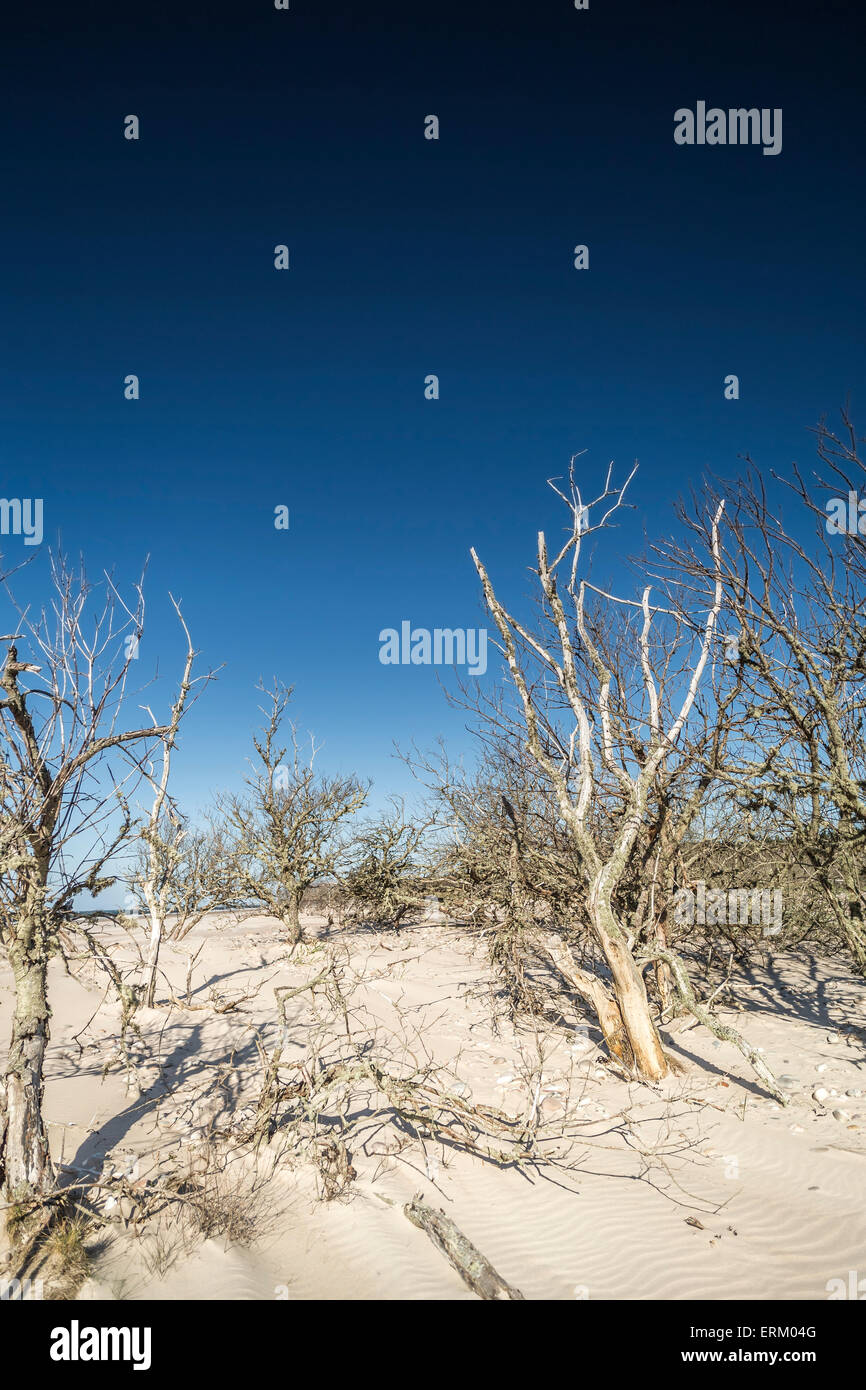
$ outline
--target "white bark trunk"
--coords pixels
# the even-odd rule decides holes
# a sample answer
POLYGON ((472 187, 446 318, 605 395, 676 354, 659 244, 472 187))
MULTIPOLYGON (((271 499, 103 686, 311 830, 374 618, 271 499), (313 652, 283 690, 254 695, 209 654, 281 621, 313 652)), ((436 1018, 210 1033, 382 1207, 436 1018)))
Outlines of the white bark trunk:
POLYGON ((4 1189, 9 1196, 16 1200, 40 1193, 54 1180, 42 1110, 44 1057, 49 1033, 49 1014, 46 991, 46 962, 41 956, 36 960, 26 957, 13 961, 16 995, 9 1054, 3 1083, 0 1161, 4 1189))

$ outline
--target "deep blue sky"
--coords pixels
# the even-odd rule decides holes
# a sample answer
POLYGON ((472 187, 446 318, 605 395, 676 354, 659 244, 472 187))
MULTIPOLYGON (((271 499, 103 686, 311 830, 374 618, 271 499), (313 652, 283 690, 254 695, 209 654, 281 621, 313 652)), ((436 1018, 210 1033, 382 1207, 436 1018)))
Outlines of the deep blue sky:
MULTIPOLYGON (((40 5, 3 22, 0 85, 3 138, 2 291, 2 495, 44 498, 46 538, 131 581, 148 553, 149 622, 141 652, 142 674, 181 657, 165 593, 180 596, 204 665, 227 665, 186 726, 174 787, 189 810, 243 774, 260 675, 296 684, 295 716, 324 742, 325 765, 374 777, 378 797, 409 785, 392 741, 465 745, 461 715, 447 708, 433 670, 380 666, 377 633, 407 617, 416 625, 466 627, 485 623, 468 549, 475 544, 506 597, 525 593, 537 528, 561 522, 544 482, 583 447, 582 475, 591 490, 610 459, 641 462, 623 547, 667 528, 667 502, 708 468, 730 474, 745 450, 767 471, 811 458, 808 428, 850 394, 856 412, 864 403, 862 50, 855 5, 629 3, 595 0, 581 13, 568 0, 390 5, 294 0, 287 14, 264 0, 212 3, 155 0, 145 5, 40 5), (673 111, 696 104, 783 108, 783 153, 674 145, 673 111), (273 269, 274 244, 290 245, 292 270, 273 269), (574 244, 590 245, 590 271, 572 268, 574 244), (141 400, 123 400, 123 378, 140 375, 141 400), (140 116, 141 140, 123 139, 123 116, 140 116), (424 400, 425 374, 440 375, 441 400, 424 400), (725 374, 739 374, 741 400, 723 399, 725 374), (273 507, 290 507, 291 530, 274 531, 273 507), (440 141, 422 138, 426 114, 440 116, 440 141)), ((44 555, 26 581, 44 594, 44 555)), ((18 537, 3 540, 7 560, 25 554, 18 537)))

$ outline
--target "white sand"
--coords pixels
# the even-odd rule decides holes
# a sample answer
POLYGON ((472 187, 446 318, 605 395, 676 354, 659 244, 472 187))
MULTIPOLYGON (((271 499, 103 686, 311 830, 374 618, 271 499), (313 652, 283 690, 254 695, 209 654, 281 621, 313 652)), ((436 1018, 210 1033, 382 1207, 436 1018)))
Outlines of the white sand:
MULTIPOLYGON (((395 934, 326 932, 321 918, 306 921, 314 943, 289 958, 272 922, 259 918, 237 925, 220 916, 164 954, 162 964, 176 995, 182 995, 189 953, 205 942, 193 975, 193 1003, 207 1005, 259 990, 232 1012, 158 1007, 138 1013, 144 1100, 127 1093, 123 1066, 102 1072, 117 1043, 118 1008, 88 965, 84 978, 70 978, 58 962, 51 969, 52 1017, 45 1102, 54 1159, 80 1178, 126 1168, 136 1181, 201 1162, 207 1127, 224 1128, 233 1110, 257 1102, 263 1074, 251 1024, 271 1049, 278 1037, 273 987, 298 984, 321 971, 331 945, 349 949, 342 984, 363 973, 350 998, 356 1028, 379 1028, 376 1047, 397 1053, 407 1044, 450 1069, 473 1101, 525 1114, 540 1075, 545 1154, 558 1148, 562 1165, 521 1172, 427 1141, 429 1171, 418 1142, 383 1117, 370 1117, 348 1146, 357 1177, 345 1197, 325 1203, 317 1194, 318 1172, 310 1162, 288 1162, 278 1135, 255 1162, 234 1150, 229 1179, 245 1191, 260 1174, 250 1242, 184 1237, 177 1221, 139 1239, 108 1207, 102 1248, 80 1296, 181 1299, 457 1299, 475 1297, 400 1207, 416 1193, 445 1210, 502 1274, 529 1299, 827 1299, 827 1282, 866 1269, 866 1096, 844 1094, 866 1089, 866 985, 837 964, 777 956, 750 981, 735 981, 740 1011, 720 1010, 763 1051, 773 1071, 796 1079, 787 1109, 768 1097, 740 1054, 699 1028, 675 1023, 665 1038, 688 1068, 655 1088, 623 1082, 606 1068, 591 1025, 576 1040, 546 1026, 541 1067, 533 1033, 491 1016, 491 976, 483 944, 448 924, 432 923, 395 934), (830 1093, 822 1104, 811 1097, 819 1085, 830 1093)), ((309 995, 288 1004, 289 1032, 283 1060, 300 1060, 311 1025, 309 995)), ((0 974, 0 1038, 7 1039, 13 990, 8 970, 0 974)))

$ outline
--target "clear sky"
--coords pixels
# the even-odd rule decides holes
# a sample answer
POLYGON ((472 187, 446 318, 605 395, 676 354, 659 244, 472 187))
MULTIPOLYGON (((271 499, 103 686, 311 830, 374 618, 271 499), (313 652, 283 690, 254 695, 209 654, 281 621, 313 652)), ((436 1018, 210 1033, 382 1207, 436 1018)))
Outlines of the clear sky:
MULTIPOLYGON (((525 594, 537 529, 562 521, 546 482, 582 447, 581 477, 591 491, 614 458, 625 472, 640 459, 624 550, 668 528, 668 501, 709 469, 729 475, 747 450, 766 472, 811 459, 810 427, 849 396, 864 420, 862 46, 856 5, 635 3, 595 0, 582 12, 567 0, 352 4, 155 0, 145 5, 40 4, 4 17, 0 64, 3 141, 2 288, 2 496, 43 498, 45 539, 130 582, 150 555, 142 677, 159 661, 165 697, 182 655, 166 591, 180 596, 203 665, 226 666, 187 722, 174 792, 195 813, 216 788, 238 785, 256 716, 255 680, 276 676, 295 685, 294 715, 324 743, 324 765, 374 779, 377 799, 410 783, 391 746, 446 737, 454 751, 466 745, 462 716, 445 703, 434 668, 380 665, 378 632, 388 626, 477 627, 486 623, 468 547, 475 545, 506 597, 525 594), (676 145, 674 112, 697 105, 783 109, 783 150, 676 145), (140 400, 124 400, 124 377, 140 377, 140 400), (290 270, 274 269, 275 245, 290 247, 290 270), (573 268, 575 245, 589 246, 589 270, 573 268), (725 400, 724 378, 737 374, 741 398, 725 400), (290 529, 274 529, 274 507, 289 507, 290 529), (124 139, 126 115, 139 116, 139 140, 124 139), (440 118, 439 140, 423 137, 428 114, 440 118), (423 395, 429 373, 439 376, 439 400, 423 395)), ((47 558, 40 553, 25 581, 44 596, 47 558)), ((2 538, 7 561, 25 555, 20 536, 2 538)))

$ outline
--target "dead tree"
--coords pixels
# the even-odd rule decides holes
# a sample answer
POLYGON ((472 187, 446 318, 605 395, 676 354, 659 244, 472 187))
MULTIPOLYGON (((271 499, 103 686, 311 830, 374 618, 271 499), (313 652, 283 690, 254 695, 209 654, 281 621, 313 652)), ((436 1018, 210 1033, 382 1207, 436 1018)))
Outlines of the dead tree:
MULTIPOLYGON (((140 832, 144 850, 137 885, 146 906, 149 922, 149 942, 142 983, 142 999, 148 1007, 153 1008, 160 947, 165 934, 170 895, 181 856, 181 847, 187 832, 169 796, 168 790, 172 757, 181 721, 189 704, 194 685, 192 674, 195 655, 188 629, 177 602, 170 596, 187 642, 186 661, 177 697, 172 707, 166 731, 160 742, 160 764, 158 773, 153 762, 146 763, 145 774, 154 794, 150 813, 140 832)), ((147 711, 155 726, 157 721, 149 707, 147 711)), ((202 679, 206 681, 212 678, 210 673, 202 679)))
POLYGON ((424 841, 434 825, 434 816, 424 815, 415 820, 407 818, 404 803, 395 797, 388 809, 375 820, 356 829, 345 849, 340 876, 341 895, 351 911, 370 915, 379 922, 392 924, 396 930, 409 913, 423 908, 425 901, 424 889, 430 875, 424 841))
POLYGON ((339 846, 337 837, 342 821, 365 805, 368 788, 353 776, 326 776, 315 769, 316 745, 311 739, 309 755, 303 756, 294 725, 291 730, 292 754, 286 763, 287 746, 279 746, 280 728, 292 690, 276 682, 271 690, 261 688, 269 703, 263 735, 253 740, 260 766, 246 779, 247 795, 221 797, 218 810, 225 827, 226 851, 240 899, 257 904, 280 921, 292 946, 302 939, 300 911, 306 889, 334 875, 339 846))
MULTIPOLYGON (((676 710, 664 720, 650 655, 650 642, 659 609, 650 603, 649 585, 638 600, 625 600, 597 588, 580 575, 582 545, 588 536, 605 528, 621 505, 633 472, 622 488, 611 488, 609 471, 604 491, 586 505, 575 482, 572 459, 569 495, 557 491, 569 508, 571 523, 567 541, 551 561, 544 533, 538 535, 537 572, 546 620, 543 634, 535 634, 502 606, 481 559, 471 550, 488 609, 498 629, 510 676, 519 696, 527 746, 553 792, 575 856, 586 912, 611 976, 612 991, 599 979, 572 972, 572 979, 594 1006, 610 1052, 629 1068, 649 1079, 663 1078, 670 1068, 650 1011, 643 977, 633 954, 633 943, 613 901, 645 821, 650 790, 663 762, 675 755, 711 653, 722 596, 720 586, 703 618, 679 637, 685 678, 676 710), (636 616, 639 628, 637 686, 617 690, 621 717, 627 722, 626 737, 616 737, 612 715, 612 673, 593 638, 589 612, 589 595, 606 605, 624 605, 636 616), (607 835, 599 835, 592 819, 601 778, 608 780, 616 796, 616 810, 607 835), (553 729, 547 684, 551 677, 571 726, 566 732, 553 729), (645 754, 637 767, 630 744, 638 727, 646 727, 645 754), (586 677, 592 682, 594 708, 585 698, 586 677)), ((718 555, 721 505, 711 520, 710 555, 718 555)))
POLYGON ((168 904, 171 923, 166 932, 166 939, 176 942, 182 940, 203 921, 209 913, 226 908, 236 908, 235 921, 242 912, 222 829, 218 824, 209 822, 197 829, 185 824, 169 886, 168 904))
MULTIPOLYGON (((725 667, 722 643, 716 639, 688 722, 681 732, 675 756, 663 756, 648 787, 642 824, 615 896, 619 913, 636 945, 654 946, 660 953, 655 966, 656 986, 663 1013, 673 1007, 673 975, 664 955, 676 937, 674 918, 677 889, 687 885, 689 849, 699 824, 706 821, 731 741, 738 736, 747 718, 742 708, 740 680, 725 667)), ((682 595, 674 585, 666 592, 667 625, 654 642, 646 642, 643 623, 638 627, 621 604, 611 613, 605 604, 586 615, 587 628, 605 666, 611 673, 610 721, 622 747, 636 768, 643 768, 654 749, 632 716, 628 691, 632 671, 649 672, 658 689, 660 717, 671 719, 670 701, 686 682, 687 635, 695 629, 689 606, 682 604, 682 595)), ((607 841, 614 835, 620 804, 613 785, 608 796, 597 797, 598 833, 607 841)), ((594 710, 594 696, 584 667, 578 665, 587 706, 594 710)))
POLYGON ((123 914, 124 925, 136 928, 143 919, 148 928, 150 948, 149 957, 143 964, 143 984, 138 987, 139 998, 152 1008, 161 942, 182 940, 212 912, 225 908, 236 907, 241 918, 243 913, 221 831, 213 826, 193 827, 171 799, 166 798, 160 820, 155 823, 152 816, 139 831, 140 843, 138 861, 127 879, 130 897, 137 905, 135 912, 123 914))
POLYGON ((712 481, 680 515, 699 545, 661 547, 658 554, 680 574, 688 572, 696 593, 721 583, 732 668, 736 670, 752 732, 730 748, 723 778, 745 824, 760 824, 762 834, 787 847, 792 874, 799 865, 809 873, 861 972, 866 969, 866 556, 866 542, 859 530, 856 503, 866 481, 866 465, 851 421, 845 413, 839 435, 823 424, 817 429, 820 469, 808 480, 795 468, 793 475, 779 480, 800 505, 792 526, 780 516, 786 491, 771 502, 763 479, 751 463, 747 475, 731 483, 712 481), (705 562, 706 508, 725 500, 729 526, 717 567, 711 571, 705 562), (852 494, 855 500, 854 529, 849 532, 852 494))
POLYGON ((488 695, 464 683, 461 698, 449 697, 473 715, 472 731, 480 745, 479 757, 470 765, 451 762, 444 744, 434 754, 406 756, 407 765, 433 796, 440 828, 431 862, 431 878, 448 912, 483 933, 489 942, 490 959, 512 1018, 536 1013, 545 1003, 527 979, 527 966, 538 933, 568 920, 574 925, 574 904, 580 887, 572 866, 574 858, 553 795, 524 747, 525 735, 508 710, 500 686, 488 695))
POLYGON ((98 588, 60 559, 52 561, 53 601, 36 620, 30 620, 6 590, 18 617, 18 633, 9 643, 0 679, 0 940, 13 970, 15 994, 11 1041, 0 1090, 0 1187, 13 1200, 23 1202, 48 1190, 53 1178, 43 1114, 43 1065, 49 1033, 48 963, 59 948, 59 935, 78 894, 97 894, 116 880, 105 870, 131 830, 127 799, 160 742, 171 734, 172 723, 124 726, 133 666, 143 629, 144 605, 140 584, 132 608, 125 605, 109 576, 98 588))

